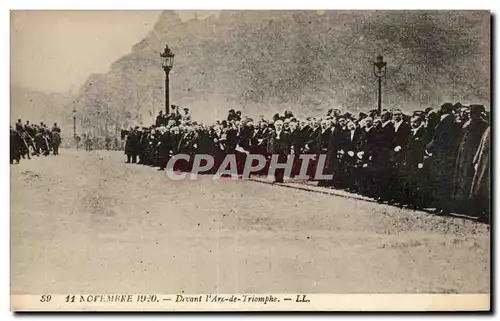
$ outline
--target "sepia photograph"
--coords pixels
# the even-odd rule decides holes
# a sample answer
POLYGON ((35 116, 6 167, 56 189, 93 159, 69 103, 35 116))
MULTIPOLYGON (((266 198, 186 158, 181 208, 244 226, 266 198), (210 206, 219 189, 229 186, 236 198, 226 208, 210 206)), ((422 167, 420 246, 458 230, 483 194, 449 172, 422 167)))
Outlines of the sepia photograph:
POLYGON ((10 294, 12 311, 489 311, 491 307, 491 118, 492 13, 485 10, 176 10, 157 11, 10 10, 10 294))

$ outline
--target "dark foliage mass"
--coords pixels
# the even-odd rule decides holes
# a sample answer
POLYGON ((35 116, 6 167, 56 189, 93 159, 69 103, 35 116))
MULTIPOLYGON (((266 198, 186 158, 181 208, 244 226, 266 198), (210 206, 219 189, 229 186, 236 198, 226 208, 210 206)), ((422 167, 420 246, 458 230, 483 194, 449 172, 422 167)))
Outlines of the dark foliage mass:
POLYGON ((446 100, 489 104, 490 89, 489 85, 490 17, 488 12, 411 11, 401 12, 328 11, 320 13, 313 11, 223 11, 218 17, 212 16, 202 20, 183 21, 173 12, 164 12, 148 36, 132 48, 131 53, 115 62, 107 74, 90 76, 75 102, 82 115, 84 127, 100 131, 115 131, 125 126, 142 123, 150 124, 159 110, 164 108, 164 76, 159 55, 165 44, 169 44, 176 55, 174 68, 170 75, 171 83, 171 102, 191 109, 194 118, 206 121, 225 116, 229 108, 237 108, 252 116, 271 115, 275 112, 290 108, 298 115, 320 115, 333 106, 355 111, 376 108, 376 80, 373 74, 372 62, 379 53, 388 61, 387 76, 384 80, 384 108, 398 107, 410 111, 417 108, 434 107, 446 100))

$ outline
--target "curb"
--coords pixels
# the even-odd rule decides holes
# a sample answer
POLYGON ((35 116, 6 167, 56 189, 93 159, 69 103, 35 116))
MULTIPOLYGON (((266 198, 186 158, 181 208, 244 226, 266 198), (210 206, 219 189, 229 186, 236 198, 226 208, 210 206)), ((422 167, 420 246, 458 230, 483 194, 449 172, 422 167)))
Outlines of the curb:
POLYGON ((352 199, 360 200, 374 203, 378 203, 374 199, 363 196, 356 194, 338 190, 310 185, 297 183, 288 182, 282 183, 274 183, 264 178, 259 178, 251 177, 246 180, 272 185, 301 190, 320 194, 337 196, 352 199))

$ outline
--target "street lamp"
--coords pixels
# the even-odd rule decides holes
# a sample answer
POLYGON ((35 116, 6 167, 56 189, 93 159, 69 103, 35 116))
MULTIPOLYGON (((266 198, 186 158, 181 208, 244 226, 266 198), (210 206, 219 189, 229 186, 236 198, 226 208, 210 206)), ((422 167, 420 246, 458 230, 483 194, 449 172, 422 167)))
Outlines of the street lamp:
POLYGON ((74 138, 76 138, 76 108, 73 108, 73 128, 74 138))
POLYGON ((174 55, 168 46, 169 45, 166 45, 163 53, 159 54, 163 59, 162 65, 163 69, 165 72, 165 112, 167 116, 169 112, 169 73, 171 70, 173 66, 174 60, 174 55))
POLYGON ((378 79, 378 112, 379 116, 381 114, 382 106, 382 78, 385 76, 386 72, 386 67, 387 63, 383 61, 383 55, 378 55, 377 60, 373 63, 374 69, 374 73, 375 75, 378 79))

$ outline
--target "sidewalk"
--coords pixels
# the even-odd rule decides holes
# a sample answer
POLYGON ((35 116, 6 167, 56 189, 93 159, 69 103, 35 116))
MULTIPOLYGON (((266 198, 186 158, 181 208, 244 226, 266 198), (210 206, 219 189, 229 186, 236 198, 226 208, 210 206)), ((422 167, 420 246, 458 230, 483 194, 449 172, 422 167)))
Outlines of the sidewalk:
MULTIPOLYGON (((378 203, 375 199, 357 194, 345 191, 327 187, 321 187, 317 186, 317 182, 309 181, 295 181, 292 179, 285 179, 285 183, 273 183, 273 177, 255 176, 251 176, 249 180, 262 183, 290 188, 312 192, 323 194, 343 197, 352 199, 361 200, 374 203, 378 203)), ((457 218, 468 219, 473 220, 477 220, 478 218, 470 215, 458 213, 451 213, 446 216, 457 218)), ((412 209, 412 211, 417 211, 432 214, 431 211, 435 208, 425 208, 423 209, 412 209)), ((396 205, 390 204, 385 205, 396 206, 401 209, 401 207, 396 205)))

